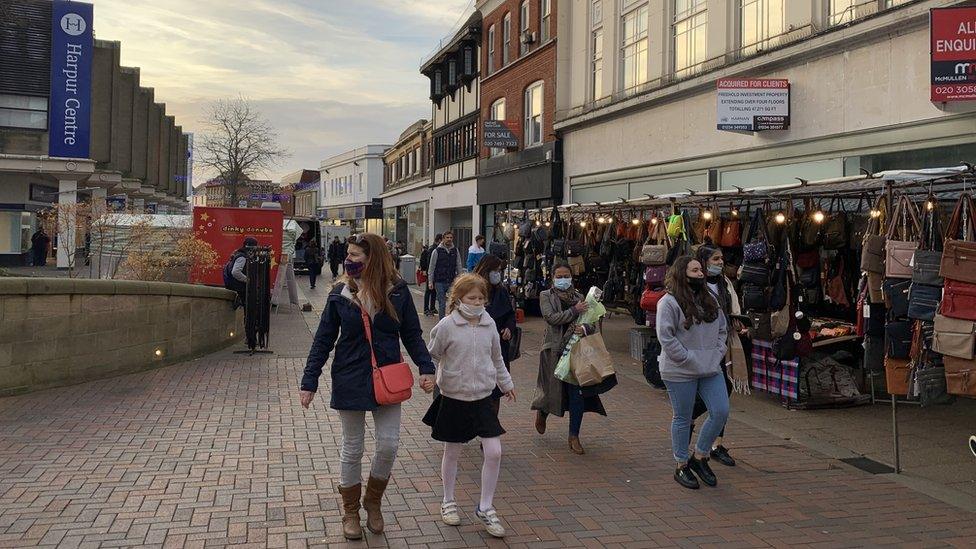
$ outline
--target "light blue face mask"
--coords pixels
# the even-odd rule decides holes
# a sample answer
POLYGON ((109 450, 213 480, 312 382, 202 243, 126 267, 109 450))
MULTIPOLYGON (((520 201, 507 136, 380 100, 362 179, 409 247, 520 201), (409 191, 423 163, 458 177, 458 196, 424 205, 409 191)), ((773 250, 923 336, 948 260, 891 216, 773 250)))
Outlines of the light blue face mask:
POLYGON ((572 278, 555 278, 553 284, 553 286, 557 289, 561 291, 565 291, 572 288, 572 278))

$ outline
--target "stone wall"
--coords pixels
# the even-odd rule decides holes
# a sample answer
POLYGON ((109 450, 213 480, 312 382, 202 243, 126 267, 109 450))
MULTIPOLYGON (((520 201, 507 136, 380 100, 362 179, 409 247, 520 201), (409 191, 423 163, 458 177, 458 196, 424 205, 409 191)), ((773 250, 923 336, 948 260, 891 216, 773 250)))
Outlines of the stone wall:
POLYGON ((49 387, 61 386, 151 369, 197 357, 223 348, 241 338, 242 312, 232 310, 233 292, 224 289, 196 285, 131 281, 29 278, 0 278, 0 396, 23 393, 49 387))

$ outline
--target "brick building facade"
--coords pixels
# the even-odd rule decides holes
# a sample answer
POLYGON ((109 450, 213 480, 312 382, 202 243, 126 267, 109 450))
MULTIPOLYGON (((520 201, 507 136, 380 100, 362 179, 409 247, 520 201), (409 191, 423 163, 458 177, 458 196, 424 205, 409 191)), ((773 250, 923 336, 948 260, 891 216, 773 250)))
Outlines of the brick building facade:
POLYGON ((561 173, 561 148, 553 129, 556 100, 556 19, 557 2, 549 0, 484 0, 477 3, 482 14, 481 109, 482 121, 497 120, 504 122, 518 142, 518 148, 494 149, 484 146, 483 129, 479 160, 478 202, 482 209, 483 230, 488 236, 493 232, 496 210, 544 208, 560 202, 562 190, 561 173))

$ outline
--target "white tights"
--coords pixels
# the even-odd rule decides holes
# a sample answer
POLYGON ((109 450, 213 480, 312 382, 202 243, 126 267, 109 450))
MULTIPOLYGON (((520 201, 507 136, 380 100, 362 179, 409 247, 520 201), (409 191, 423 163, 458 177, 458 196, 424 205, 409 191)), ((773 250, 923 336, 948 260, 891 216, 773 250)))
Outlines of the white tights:
MULTIPOLYGON (((500 470, 501 458, 501 446, 500 437, 491 438, 481 439, 484 457, 481 479, 481 497, 479 506, 480 510, 489 510, 493 504, 493 498, 500 470)), ((456 500, 454 493, 459 458, 463 447, 463 443, 445 443, 442 464, 443 498, 444 503, 456 500)))

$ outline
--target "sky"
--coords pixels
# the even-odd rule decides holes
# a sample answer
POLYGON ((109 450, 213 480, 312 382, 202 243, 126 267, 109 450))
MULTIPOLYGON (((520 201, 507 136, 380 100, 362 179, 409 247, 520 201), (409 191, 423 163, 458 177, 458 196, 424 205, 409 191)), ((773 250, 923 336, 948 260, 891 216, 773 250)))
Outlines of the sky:
MULTIPOLYGON (((404 129, 417 120, 430 118, 429 82, 419 71, 420 62, 454 26, 471 0, 93 0, 95 13, 94 31, 98 39, 120 41, 122 65, 139 67, 142 86, 155 88, 156 101, 163 102, 185 132, 199 131, 210 101, 244 95, 277 128, 281 145, 291 153, 272 172, 260 175, 273 180, 298 169, 317 169, 324 158, 367 144, 392 144, 404 129)), ((195 172, 195 185, 211 174, 195 172)))

